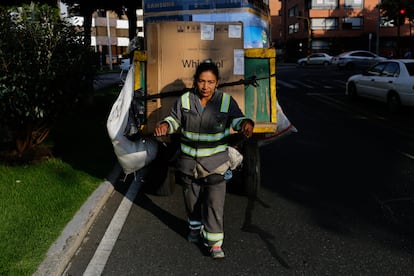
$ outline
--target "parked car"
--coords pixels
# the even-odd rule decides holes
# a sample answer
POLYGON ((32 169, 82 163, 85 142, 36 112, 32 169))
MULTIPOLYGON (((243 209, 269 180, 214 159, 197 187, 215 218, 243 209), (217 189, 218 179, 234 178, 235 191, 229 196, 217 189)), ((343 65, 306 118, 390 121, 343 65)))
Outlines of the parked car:
POLYGON ((360 68, 366 68, 371 66, 378 62, 386 60, 387 58, 379 56, 371 52, 363 50, 354 50, 356 51, 351 51, 343 53, 337 56, 334 56, 332 60, 332 64, 336 65, 339 67, 343 67, 347 69, 360 68))
POLYGON ((121 59, 120 69, 124 71, 128 71, 131 66, 130 61, 130 59, 128 58, 124 59, 121 59))
POLYGON ((298 59, 297 63, 302 66, 311 65, 322 65, 326 66, 330 65, 333 57, 331 55, 324 53, 313 53, 306 57, 299 59, 298 59))
POLYGON ((125 83, 126 77, 129 70, 131 66, 130 59, 128 58, 126 59, 121 59, 120 69, 121 69, 120 75, 120 79, 122 83, 125 83))
POLYGON ((350 99, 354 100, 358 97, 364 97, 387 103, 389 110, 392 112, 398 111, 401 106, 414 106, 414 59, 389 59, 389 60, 378 63, 363 73, 351 76, 347 81, 346 86, 346 93, 350 99))

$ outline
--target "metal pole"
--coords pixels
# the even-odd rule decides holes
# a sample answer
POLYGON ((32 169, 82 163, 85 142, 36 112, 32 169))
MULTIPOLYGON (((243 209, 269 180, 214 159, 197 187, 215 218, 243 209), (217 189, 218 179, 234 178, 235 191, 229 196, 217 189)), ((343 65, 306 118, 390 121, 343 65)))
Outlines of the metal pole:
POLYGON ((308 57, 311 52, 311 30, 310 19, 308 17, 296 16, 296 18, 305 19, 307 21, 307 25, 308 39, 308 57))
POLYGON ((113 70, 112 61, 112 57, 111 40, 110 33, 109 16, 109 11, 106 11, 107 30, 108 43, 108 47, 109 59, 110 70, 113 70))
POLYGON ((369 37, 368 46, 369 51, 371 51, 371 47, 372 33, 369 33, 369 37))
POLYGON ((377 23, 377 27, 376 44, 376 54, 379 55, 379 44, 380 28, 381 19, 380 10, 381 0, 378 0, 377 11, 378 11, 377 15, 378 15, 377 23))

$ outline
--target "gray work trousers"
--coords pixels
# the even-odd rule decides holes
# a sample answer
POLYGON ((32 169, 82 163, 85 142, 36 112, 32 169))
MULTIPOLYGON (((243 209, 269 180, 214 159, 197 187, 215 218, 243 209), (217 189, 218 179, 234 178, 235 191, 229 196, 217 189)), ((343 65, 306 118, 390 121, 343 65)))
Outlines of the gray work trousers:
MULTIPOLYGON (((203 230, 211 234, 223 234, 224 232, 223 221, 226 190, 226 182, 223 175, 215 174, 210 175, 204 178, 196 179, 190 176, 181 173, 180 176, 181 183, 183 186, 183 190, 185 205, 189 221, 200 221, 203 227, 203 230)), ((211 241, 213 244, 217 241, 211 241)))

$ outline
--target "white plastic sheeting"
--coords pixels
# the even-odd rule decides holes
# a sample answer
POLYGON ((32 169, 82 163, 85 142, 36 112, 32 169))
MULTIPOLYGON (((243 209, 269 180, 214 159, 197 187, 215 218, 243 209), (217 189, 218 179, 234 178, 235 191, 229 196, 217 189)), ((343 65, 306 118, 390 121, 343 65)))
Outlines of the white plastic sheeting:
POLYGON ((258 140, 258 144, 259 146, 263 146, 269 144, 282 137, 293 132, 299 132, 296 128, 290 121, 283 111, 278 101, 277 102, 277 128, 275 133, 271 133, 267 134, 262 138, 258 140))
POLYGON ((124 136, 124 131, 126 127, 128 119, 129 111, 133 95, 134 83, 134 68, 132 65, 128 72, 125 82, 117 99, 113 105, 107 121, 107 130, 113 145, 115 154, 125 174, 130 174, 142 168, 152 162, 156 157, 158 146, 157 142, 153 139, 144 137, 136 141, 131 141, 124 136))

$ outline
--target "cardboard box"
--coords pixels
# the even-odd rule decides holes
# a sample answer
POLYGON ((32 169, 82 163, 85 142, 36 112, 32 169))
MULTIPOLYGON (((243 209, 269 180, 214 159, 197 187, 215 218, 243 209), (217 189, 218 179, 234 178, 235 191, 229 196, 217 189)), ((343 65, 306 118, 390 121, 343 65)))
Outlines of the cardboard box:
MULTIPOLYGON (((147 92, 149 96, 160 93, 167 93, 193 87, 193 78, 197 65, 205 59, 211 59, 218 65, 220 72, 220 83, 234 82, 244 78, 243 24, 239 22, 216 23, 181 21, 146 23, 147 75, 147 92)), ((166 116, 177 97, 165 97, 147 101, 148 131, 151 132, 157 122, 166 116)), ((226 87, 221 89, 234 97, 243 111, 244 107, 244 85, 226 87)))

